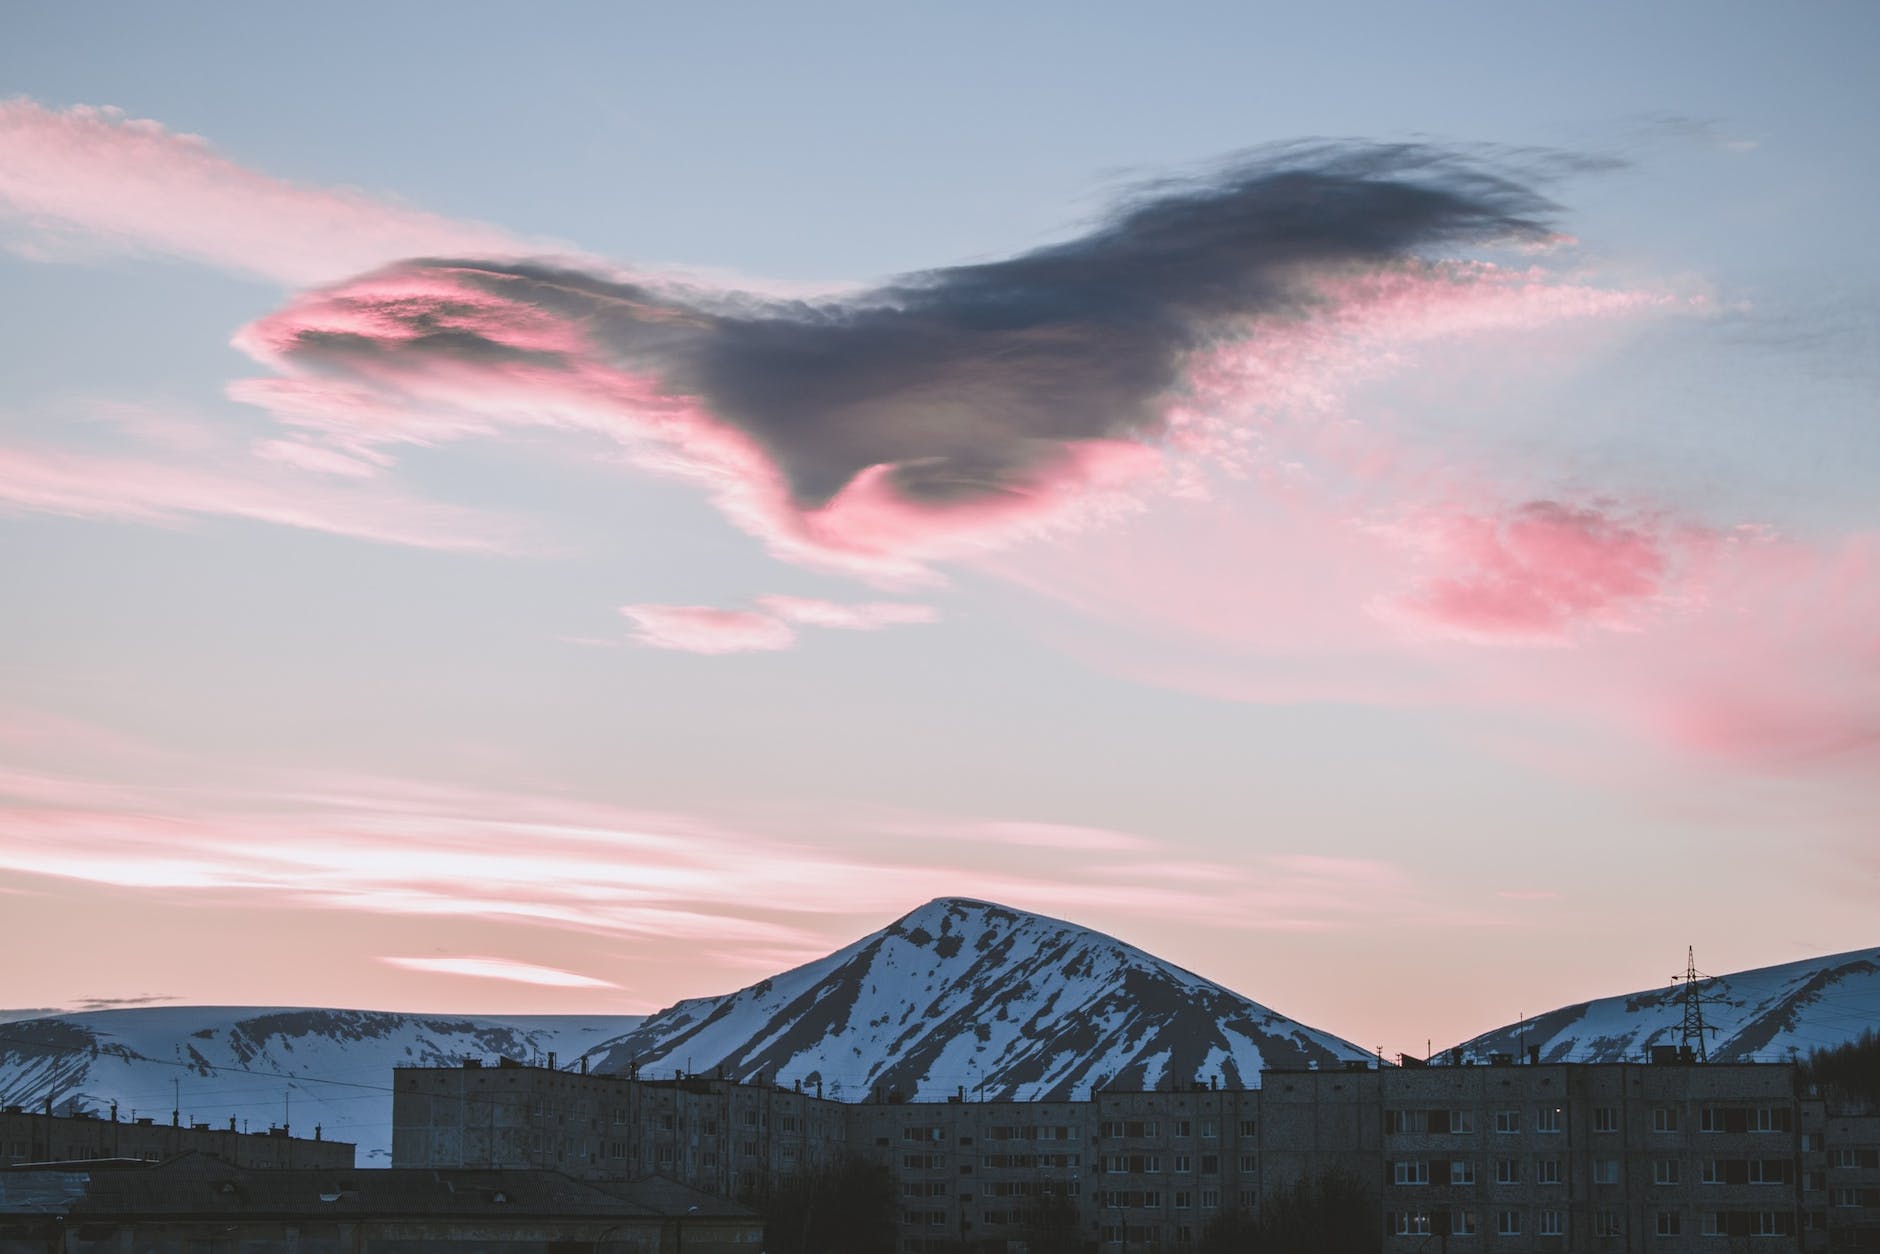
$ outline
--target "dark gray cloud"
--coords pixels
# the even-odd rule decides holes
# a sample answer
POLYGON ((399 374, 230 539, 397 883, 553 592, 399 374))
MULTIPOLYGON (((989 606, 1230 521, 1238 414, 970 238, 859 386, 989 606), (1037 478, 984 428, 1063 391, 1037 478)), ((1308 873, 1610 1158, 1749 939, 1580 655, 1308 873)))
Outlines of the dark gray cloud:
POLYGON ((1304 311, 1312 298, 1303 278, 1329 268, 1375 266, 1418 255, 1543 236, 1551 205, 1525 182, 1437 146, 1295 145, 1236 161, 1209 176, 1140 186, 1085 235, 1003 260, 924 271, 839 300, 807 302, 633 284, 559 265, 445 259, 408 263, 463 293, 377 297, 359 329, 307 326, 279 348, 302 367, 384 373, 441 361, 494 368, 571 369, 566 350, 518 322, 486 315, 492 299, 579 329, 607 363, 654 376, 668 394, 689 397, 760 445, 777 466, 798 509, 823 505, 866 467, 888 464, 898 493, 915 504, 966 500, 1025 490, 1071 440, 1154 437, 1187 355, 1227 335, 1257 333, 1257 320, 1304 311))

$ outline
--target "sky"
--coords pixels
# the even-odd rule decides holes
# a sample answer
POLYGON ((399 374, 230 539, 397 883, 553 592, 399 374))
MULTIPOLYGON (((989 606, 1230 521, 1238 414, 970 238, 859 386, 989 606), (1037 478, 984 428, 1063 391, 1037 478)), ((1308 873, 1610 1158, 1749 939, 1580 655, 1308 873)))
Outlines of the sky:
POLYGON ((78 6, 26 2, 0 18, 0 904, 34 957, 0 974, 0 1005, 271 1004, 472 1012, 647 1012, 816 958, 938 895, 976 896, 1094 926, 1365 1047, 1421 1052, 1562 1003, 1665 983, 1685 957, 1716 973, 1880 944, 1880 416, 1873 5, 1246 4, 78 6))

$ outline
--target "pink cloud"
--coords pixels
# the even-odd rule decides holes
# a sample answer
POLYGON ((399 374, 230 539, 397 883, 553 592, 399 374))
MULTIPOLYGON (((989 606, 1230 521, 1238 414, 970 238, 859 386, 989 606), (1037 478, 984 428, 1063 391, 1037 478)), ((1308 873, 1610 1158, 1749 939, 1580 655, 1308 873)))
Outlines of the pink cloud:
POLYGON ((938 611, 931 605, 900 602, 880 602, 845 604, 820 599, 783 595, 767 595, 756 598, 756 603, 768 614, 794 624, 838 629, 872 631, 892 626, 930 623, 939 619, 938 611))
POLYGON ((169 130, 157 122, 130 117, 117 108, 80 106, 55 111, 23 97, 0 102, 0 213, 11 218, 16 250, 40 255, 70 251, 75 243, 184 257, 295 284, 326 281, 409 256, 447 254, 518 256, 545 251, 490 225, 458 222, 355 190, 312 187, 252 171, 219 154, 202 138, 169 130))
POLYGON ((1563 642, 1572 628, 1585 622, 1608 628, 1636 628, 1644 611, 1669 589, 1672 545, 1653 519, 1622 520, 1598 508, 1534 500, 1497 515, 1441 513, 1410 521, 1401 530, 1435 568, 1414 589, 1389 601, 1386 610, 1437 630, 1479 640, 1563 642))
MULTIPOLYGON (((1375 443, 1365 447, 1318 411, 1356 381, 1390 368, 1408 343, 1632 314, 1673 305, 1664 295, 1599 288, 1482 264, 1406 264, 1379 275, 1301 280, 1309 314, 1252 319, 1243 337, 1193 356, 1167 403, 1165 433, 1153 442, 1118 438, 1039 442, 1027 469, 1010 472, 1001 492, 953 501, 912 501, 895 487, 896 465, 866 468, 820 506, 797 504, 771 451, 742 431, 590 339, 582 321, 519 298, 500 271, 460 267, 393 268, 302 297, 240 332, 235 343, 279 376, 240 382, 230 392, 349 452, 398 443, 431 443, 534 427, 598 434, 620 443, 635 466, 699 483, 725 515, 785 560, 884 581, 932 580, 934 564, 972 560, 1037 539, 1060 538, 1133 520, 1160 496, 1205 494, 1210 475, 1271 474, 1277 439, 1312 455, 1332 470, 1362 478, 1389 472, 1375 443)), ((651 322, 680 317, 665 306, 582 293, 603 315, 651 322)))
POLYGON ((789 649, 796 644, 796 633, 786 622, 766 614, 701 606, 642 604, 623 606, 620 611, 634 626, 634 637, 639 643, 658 648, 712 655, 742 652, 762 652, 789 649))
MULTIPOLYGON (((390 544, 478 553, 518 553, 530 546, 522 526, 474 509, 417 499, 388 484, 336 483, 329 472, 309 477, 299 456, 258 457, 219 436, 213 427, 174 416, 165 421, 166 447, 114 454, 42 445, 0 445, 0 512, 27 512, 172 526, 196 518, 236 518, 390 544), (187 429, 193 437, 184 451, 174 448, 179 431, 187 429)), ((319 463, 339 455, 316 449, 311 458, 319 463)))

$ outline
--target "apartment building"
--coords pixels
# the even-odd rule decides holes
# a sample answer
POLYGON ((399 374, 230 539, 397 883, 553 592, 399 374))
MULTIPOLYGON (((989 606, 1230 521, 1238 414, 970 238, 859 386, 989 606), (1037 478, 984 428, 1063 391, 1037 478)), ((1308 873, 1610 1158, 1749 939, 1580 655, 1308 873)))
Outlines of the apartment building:
POLYGON ((395 1078, 394 1165, 450 1167, 547 1167, 590 1178, 628 1178, 656 1171, 727 1197, 756 1197, 768 1184, 850 1153, 884 1165, 897 1190, 901 1254, 1021 1250, 1047 1211, 1074 1223, 1079 1244, 1095 1254, 1147 1254, 1192 1246, 1212 1219, 1233 1208, 1255 1211, 1286 1186, 1335 1168, 1361 1180, 1379 1200, 1384 1250, 1562 1254, 1581 1251, 1730 1254, 1860 1248, 1880 1226, 1880 1118, 1837 1117, 1799 1090, 1794 1066, 1766 1064, 1521 1064, 1504 1057, 1480 1064, 1264 1072, 1257 1090, 1196 1083, 1144 1092, 1099 1090, 1086 1100, 897 1102, 836 1103, 802 1091, 702 1077, 647 1080, 515 1066, 399 1070, 395 1078))
POLYGON ((1810 1249, 1826 1243, 1819 1208, 1806 1204, 1802 1130, 1820 1107, 1797 1094, 1793 1067, 1761 1065, 1560 1064, 1408 1068, 1388 1074, 1384 1086, 1382 1176, 1387 1248, 1413 1249, 1678 1251, 1730 1248, 1717 1238, 1756 1238, 1756 1249, 1810 1249))
POLYGON ((846 1146, 848 1106, 797 1090, 696 1076, 654 1079, 563 1071, 505 1061, 491 1068, 472 1063, 456 1068, 396 1068, 393 1078, 393 1166, 550 1169, 589 1179, 632 1179, 658 1173, 728 1198, 759 1194, 773 1181, 835 1161, 846 1146))
POLYGON ((1820 1138, 1811 1147, 1817 1151, 1810 1159, 1812 1173, 1808 1181, 1819 1192, 1830 1249, 1880 1250, 1880 1113, 1848 1114, 1825 1114, 1820 1138))
POLYGON ((150 1117, 123 1119, 90 1114, 60 1116, 38 1113, 17 1105, 0 1109, 0 1166, 34 1163, 122 1159, 159 1161, 191 1152, 211 1155, 231 1165, 258 1168, 341 1168, 354 1166, 355 1145, 324 1139, 317 1128, 315 1138, 293 1137, 285 1127, 249 1132, 204 1123, 160 1122, 150 1117))

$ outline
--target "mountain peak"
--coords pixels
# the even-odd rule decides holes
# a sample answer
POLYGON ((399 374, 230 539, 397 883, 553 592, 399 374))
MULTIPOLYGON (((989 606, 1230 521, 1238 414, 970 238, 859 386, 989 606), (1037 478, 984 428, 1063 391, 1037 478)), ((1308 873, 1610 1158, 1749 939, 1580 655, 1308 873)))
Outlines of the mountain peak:
POLYGON ((1231 991, 1090 928, 980 899, 947 895, 933 899, 877 931, 825 957, 722 997, 687 1000, 651 1017, 601 1058, 599 1069, 657 1075, 675 1068, 717 1072, 728 1078, 817 1085, 829 1096, 856 1101, 882 1091, 935 1100, 964 1088, 987 1097, 1033 1099, 1085 1095, 1096 1085, 1143 1089, 1209 1079, 1232 1086, 1253 1086, 1262 1067, 1325 1064, 1368 1055, 1348 1042, 1293 1022, 1231 991))

